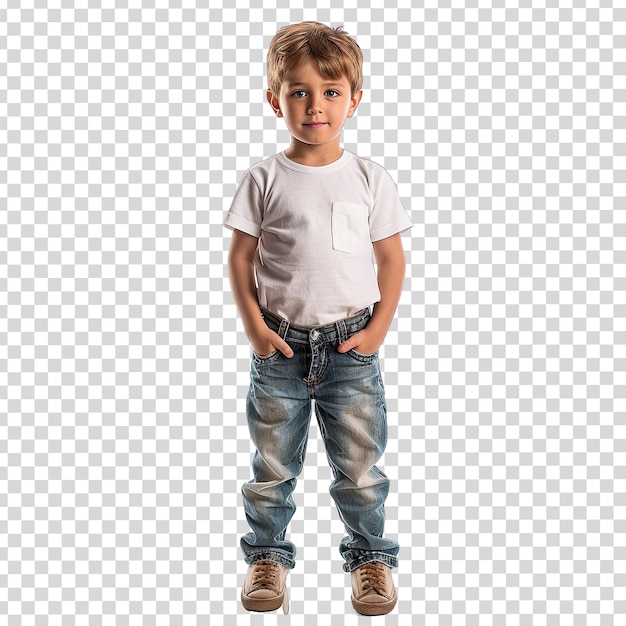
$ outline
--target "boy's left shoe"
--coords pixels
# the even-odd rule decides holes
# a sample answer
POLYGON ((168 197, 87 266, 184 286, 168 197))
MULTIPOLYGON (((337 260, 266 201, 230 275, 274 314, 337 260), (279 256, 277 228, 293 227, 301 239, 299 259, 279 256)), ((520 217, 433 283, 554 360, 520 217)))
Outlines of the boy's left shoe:
POLYGON ((397 595, 391 574, 391 568, 382 562, 374 561, 357 568, 351 572, 352 586, 352 605, 359 614, 370 616, 383 615, 389 613, 395 606, 397 599, 397 595))

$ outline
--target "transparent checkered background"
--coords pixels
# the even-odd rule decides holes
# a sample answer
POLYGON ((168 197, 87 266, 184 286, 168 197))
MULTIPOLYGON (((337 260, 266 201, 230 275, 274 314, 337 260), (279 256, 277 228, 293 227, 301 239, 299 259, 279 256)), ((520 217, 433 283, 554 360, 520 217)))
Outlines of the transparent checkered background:
POLYGON ((619 625, 626 615, 625 381, 626 117, 626 10, 615 2, 525 2, 335 0, 234 3, 170 1, 87 3, 9 1, 0 8, 0 623, 7 624, 234 624, 342 624, 371 623, 351 610, 349 584, 337 548, 344 531, 327 491, 331 476, 315 424, 306 463, 295 497, 298 507, 289 536, 299 547, 298 564, 289 576, 293 615, 249 615, 240 607, 239 592, 246 570, 237 541, 246 528, 239 487, 250 477, 251 450, 244 413, 250 353, 228 287, 226 261, 230 235, 221 225, 238 180, 250 165, 286 147, 289 135, 265 102, 264 56, 278 27, 307 18, 345 27, 365 51, 364 100, 344 131, 344 147, 383 165, 392 175, 415 225, 405 242, 408 265, 405 292, 382 354, 389 409, 390 439, 383 466, 392 480, 386 532, 401 542, 398 607, 380 623, 424 625, 619 625))

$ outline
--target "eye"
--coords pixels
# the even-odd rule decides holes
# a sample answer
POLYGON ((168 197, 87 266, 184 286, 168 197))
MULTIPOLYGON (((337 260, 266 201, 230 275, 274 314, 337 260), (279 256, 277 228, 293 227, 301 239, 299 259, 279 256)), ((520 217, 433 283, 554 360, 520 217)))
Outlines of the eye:
POLYGON ((306 92, 303 90, 298 90, 292 93, 292 95, 296 98, 302 98, 306 96, 306 92))
POLYGON ((330 89, 326 91, 326 95, 329 97, 334 98, 339 96, 340 95, 339 92, 333 89, 330 89))

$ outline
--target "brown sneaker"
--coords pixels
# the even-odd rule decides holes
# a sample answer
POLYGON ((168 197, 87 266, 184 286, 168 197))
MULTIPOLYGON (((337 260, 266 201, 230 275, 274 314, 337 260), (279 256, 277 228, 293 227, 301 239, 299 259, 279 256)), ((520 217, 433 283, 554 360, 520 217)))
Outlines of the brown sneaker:
POLYGON ((287 568, 274 561, 268 560, 264 560, 256 562, 249 566, 245 582, 241 594, 241 600, 245 610, 261 612, 277 610, 282 604, 284 612, 288 614, 288 595, 286 586, 287 568))
POLYGON ((367 563, 351 572, 352 584, 352 605, 359 614, 368 616, 383 615, 388 613, 395 607, 397 596, 391 573, 391 568, 383 563, 376 561, 367 563))

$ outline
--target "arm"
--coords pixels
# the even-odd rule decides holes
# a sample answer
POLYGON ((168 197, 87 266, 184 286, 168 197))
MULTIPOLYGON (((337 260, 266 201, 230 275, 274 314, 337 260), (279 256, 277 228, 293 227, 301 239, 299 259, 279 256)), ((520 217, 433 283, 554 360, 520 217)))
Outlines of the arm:
POLYGON ((262 355, 266 355, 278 349, 287 357, 293 356, 293 352, 287 343, 280 338, 275 332, 268 328, 262 317, 257 298, 253 261, 259 239, 235 229, 232 237, 228 259, 229 277, 234 298, 242 320, 247 337, 256 353, 262 355))
POLYGON ((354 348, 365 354, 371 354, 377 351, 386 336, 401 295, 405 269, 405 257, 400 234, 398 233, 390 237, 373 243, 374 251, 378 268, 378 283, 381 296, 380 301, 374 305, 372 316, 366 328, 360 331, 338 346, 338 352, 346 352, 354 348))

